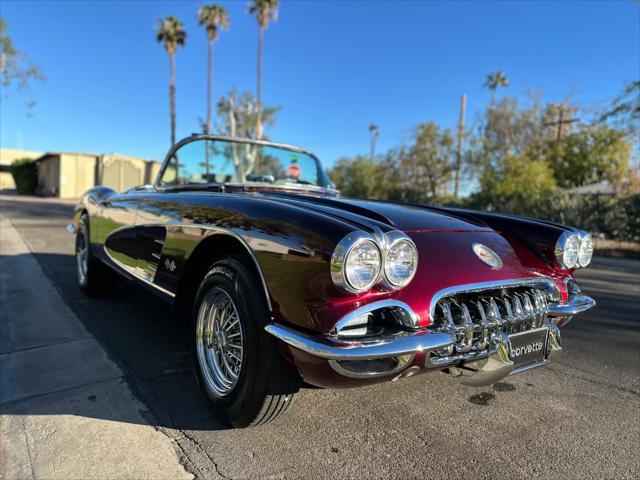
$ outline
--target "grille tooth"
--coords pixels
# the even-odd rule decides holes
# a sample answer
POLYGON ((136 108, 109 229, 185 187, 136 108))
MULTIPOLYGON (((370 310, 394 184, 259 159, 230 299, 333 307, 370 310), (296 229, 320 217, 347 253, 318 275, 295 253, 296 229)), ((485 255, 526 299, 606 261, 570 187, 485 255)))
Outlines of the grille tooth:
POLYGON ((534 300, 536 312, 536 327, 542 326, 547 308, 546 296, 542 292, 538 290, 534 290, 534 300))
POLYGON ((474 325, 472 321, 468 307, 464 302, 460 306, 462 324, 463 336, 463 344, 460 350, 466 352, 471 350, 473 345, 474 325))
POLYGON ((519 323, 523 321, 525 318, 525 316, 520 298, 516 293, 514 296, 514 319, 515 323, 519 323))
POLYGON ((502 317, 497 304, 494 297, 490 297, 487 303, 488 308, 487 315, 489 322, 490 327, 498 327, 503 325, 504 321, 502 317))
POLYGON ((529 293, 523 293, 524 301, 524 309, 526 317, 527 322, 529 322, 532 327, 535 326, 535 319, 536 317, 529 293))
POLYGON ((456 334, 456 327, 452 316, 450 304, 448 301, 445 301, 439 304, 442 311, 445 321, 445 329, 451 334, 456 334))
POLYGON ((481 333, 481 337, 479 343, 475 346, 479 350, 483 350, 488 347, 489 337, 489 323, 486 316, 484 308, 481 301, 477 301, 476 306, 480 317, 481 333))

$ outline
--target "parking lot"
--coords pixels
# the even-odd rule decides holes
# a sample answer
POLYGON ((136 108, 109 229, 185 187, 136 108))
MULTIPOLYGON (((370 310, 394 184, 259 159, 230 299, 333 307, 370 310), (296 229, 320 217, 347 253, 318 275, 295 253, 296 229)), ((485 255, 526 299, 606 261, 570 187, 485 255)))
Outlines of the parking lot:
MULTIPOLYGON (((254 429, 233 430, 218 421, 196 387, 186 336, 175 329, 169 309, 150 295, 122 284, 111 298, 91 299, 82 294, 76 285, 72 238, 64 229, 72 213, 71 203, 4 196, 1 201, 2 215, 10 219, 63 299, 123 373, 127 383, 143 406, 140 417, 175 442, 180 460, 188 472, 200 478, 357 478, 517 478, 640 478, 640 261, 596 258, 590 268, 575 275, 583 290, 597 300, 599 306, 574 320, 562 330, 564 349, 557 362, 483 389, 468 388, 443 375, 423 375, 395 382, 348 390, 302 389, 290 414, 275 423, 254 429)), ((0 405, 0 414, 11 413, 6 405, 0 405)), ((133 420, 108 418, 119 423, 133 420)))

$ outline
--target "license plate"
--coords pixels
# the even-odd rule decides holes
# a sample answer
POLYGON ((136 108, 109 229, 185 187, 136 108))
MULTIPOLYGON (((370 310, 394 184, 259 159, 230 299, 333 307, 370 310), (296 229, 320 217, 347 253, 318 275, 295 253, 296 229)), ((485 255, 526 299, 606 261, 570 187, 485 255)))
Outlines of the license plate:
POLYGON ((541 362, 545 359, 544 358, 547 340, 548 329, 545 327, 510 335, 509 337, 511 345, 511 355, 514 362, 514 368, 541 362))

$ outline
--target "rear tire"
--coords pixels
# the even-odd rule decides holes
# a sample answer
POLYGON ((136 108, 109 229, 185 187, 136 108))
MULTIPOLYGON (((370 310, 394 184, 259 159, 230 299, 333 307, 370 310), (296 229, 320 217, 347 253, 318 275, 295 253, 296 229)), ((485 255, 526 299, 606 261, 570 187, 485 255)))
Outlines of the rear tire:
POLYGON ((281 357, 275 340, 263 329, 269 319, 268 310, 251 274, 239 259, 229 258, 215 263, 203 279, 197 292, 192 315, 192 345, 198 381, 220 418, 237 428, 255 426, 271 422, 288 410, 301 383, 298 374, 281 357))
POLYGON ((94 296, 102 296, 111 293, 114 289, 116 285, 116 274, 108 267, 98 260, 92 255, 90 246, 89 223, 89 219, 87 213, 81 216, 76 235, 75 250, 77 277, 80 288, 88 294, 94 296))

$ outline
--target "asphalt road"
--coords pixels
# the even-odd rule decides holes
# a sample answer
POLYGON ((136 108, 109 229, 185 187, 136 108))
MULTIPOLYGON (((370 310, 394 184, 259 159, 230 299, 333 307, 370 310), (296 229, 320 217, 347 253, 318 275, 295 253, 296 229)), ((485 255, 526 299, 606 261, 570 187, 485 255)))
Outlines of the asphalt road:
POLYGON ((412 377, 398 382, 347 390, 303 389, 294 408, 278 422, 257 429, 233 430, 219 422, 197 389, 186 338, 172 326, 170 310, 147 293, 124 284, 108 299, 89 299, 76 288, 72 237, 65 232, 72 206, 52 201, 3 198, 0 207, 31 246, 44 270, 63 295, 64 299, 123 371, 128 382, 146 409, 142 415, 153 425, 178 442, 185 467, 199 478, 256 478, 418 478, 640 478, 640 261, 595 258, 592 267, 576 275, 584 291, 597 299, 598 306, 563 328, 564 349, 557 363, 512 377, 490 388, 473 389, 441 374, 412 377))

